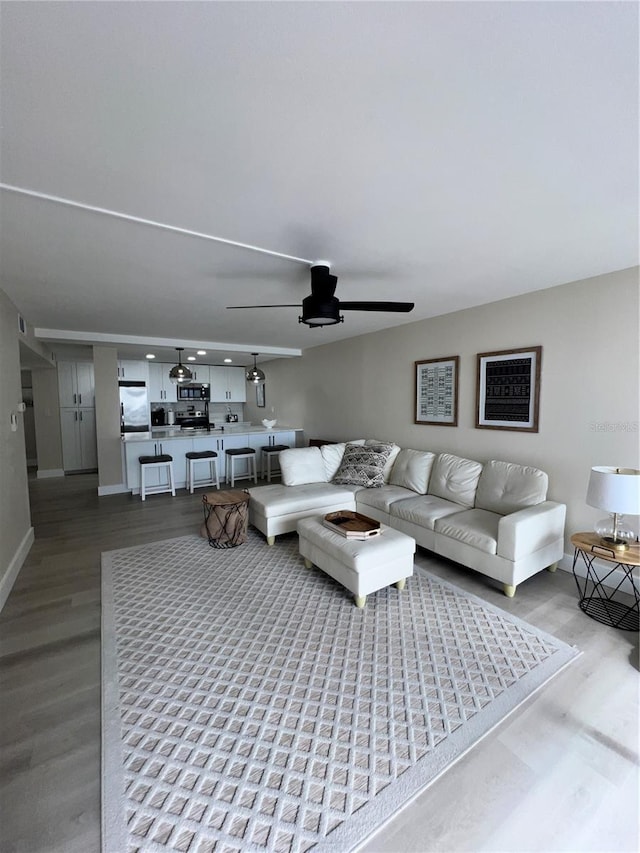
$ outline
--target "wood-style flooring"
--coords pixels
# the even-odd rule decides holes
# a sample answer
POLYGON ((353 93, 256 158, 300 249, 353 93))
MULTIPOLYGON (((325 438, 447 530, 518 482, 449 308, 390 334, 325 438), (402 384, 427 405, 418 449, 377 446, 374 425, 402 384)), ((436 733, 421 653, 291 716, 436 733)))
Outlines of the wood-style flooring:
MULTIPOLYGON (((433 572, 580 648, 583 655, 472 749, 365 846, 368 852, 452 851, 635 851, 639 848, 638 667, 638 635, 602 626, 578 610, 574 580, 567 572, 541 573, 520 587, 513 601, 506 598, 492 581, 421 551, 419 560, 433 572)), ((144 502, 127 494, 97 498, 97 476, 88 474, 49 480, 29 480, 35 542, 0 617, 0 853, 92 853, 100 850, 100 552, 173 537, 200 529, 201 494, 155 495, 144 502)))

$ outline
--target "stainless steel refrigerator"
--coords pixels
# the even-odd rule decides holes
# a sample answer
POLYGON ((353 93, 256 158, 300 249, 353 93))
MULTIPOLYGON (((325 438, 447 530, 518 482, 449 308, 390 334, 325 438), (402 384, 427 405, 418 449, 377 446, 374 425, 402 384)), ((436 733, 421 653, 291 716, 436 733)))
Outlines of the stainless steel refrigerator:
POLYGON ((121 433, 140 432, 146 432, 150 430, 149 423, 149 410, 146 383, 142 381, 119 381, 120 407, 121 433))

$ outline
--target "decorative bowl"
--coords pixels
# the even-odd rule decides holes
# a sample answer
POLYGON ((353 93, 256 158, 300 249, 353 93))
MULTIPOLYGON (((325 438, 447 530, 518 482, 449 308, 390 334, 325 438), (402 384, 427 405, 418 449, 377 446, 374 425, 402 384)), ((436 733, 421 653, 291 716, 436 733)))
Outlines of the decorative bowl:
POLYGON ((267 419, 263 419, 262 422, 263 426, 267 429, 271 429, 276 425, 277 421, 276 419, 271 420, 267 419))

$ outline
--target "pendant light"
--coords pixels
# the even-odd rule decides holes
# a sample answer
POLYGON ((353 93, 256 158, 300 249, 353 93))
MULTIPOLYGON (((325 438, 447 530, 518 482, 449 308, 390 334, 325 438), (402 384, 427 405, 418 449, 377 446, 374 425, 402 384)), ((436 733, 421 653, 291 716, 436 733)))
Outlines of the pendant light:
POLYGON ((246 375, 247 381, 255 385, 260 385, 264 384, 265 380, 265 375, 263 371, 257 368, 256 362, 256 358, 259 353, 252 353, 254 360, 254 364, 252 368, 247 368, 246 375))
POLYGON ((181 364, 181 358, 180 354, 184 348, 176 348, 179 354, 178 364, 171 369, 169 373, 169 378, 172 383, 179 385, 187 383, 192 380, 192 373, 190 369, 181 364))

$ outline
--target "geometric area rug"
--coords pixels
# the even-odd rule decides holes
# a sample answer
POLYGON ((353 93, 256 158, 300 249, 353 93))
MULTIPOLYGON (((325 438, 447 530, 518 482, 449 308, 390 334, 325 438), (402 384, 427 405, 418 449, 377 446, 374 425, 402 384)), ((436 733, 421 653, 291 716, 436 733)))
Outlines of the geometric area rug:
POLYGON ((319 569, 305 570, 295 535, 280 537, 272 548, 251 528, 247 542, 236 549, 216 550, 196 534, 102 554, 102 730, 103 734, 102 849, 111 853, 150 851, 201 853, 241 851, 347 851, 356 849, 406 804, 577 655, 578 650, 416 567, 403 592, 392 586, 368 596, 365 609, 355 608, 351 594, 319 569))

